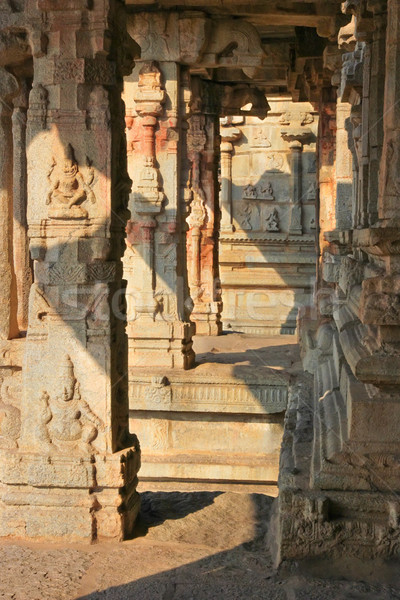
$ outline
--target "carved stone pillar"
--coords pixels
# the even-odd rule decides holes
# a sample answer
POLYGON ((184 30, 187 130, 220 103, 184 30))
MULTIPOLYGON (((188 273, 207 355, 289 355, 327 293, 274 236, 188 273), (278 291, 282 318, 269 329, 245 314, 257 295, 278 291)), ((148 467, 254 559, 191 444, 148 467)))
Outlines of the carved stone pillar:
POLYGON ((120 4, 111 0, 91 5, 75 1, 69 4, 40 0, 27 18, 33 29, 32 39, 47 39, 48 45, 34 51, 34 74, 27 125, 28 213, 30 248, 34 263, 35 281, 30 291, 29 320, 23 368, 23 394, 21 400, 21 430, 15 441, 15 448, 0 456, 0 535, 61 536, 72 538, 122 537, 131 531, 139 506, 136 488, 140 456, 137 438, 128 432, 127 343, 125 332, 125 306, 121 259, 124 249, 124 237, 130 181, 126 173, 126 150, 121 96, 123 68, 130 68, 137 45, 127 36, 120 4))
MULTIPOLYGON (((193 239, 190 272, 195 303, 195 321, 199 322, 199 332, 205 322, 205 332, 219 330, 219 311, 217 291, 207 275, 208 300, 203 292, 200 302, 200 291, 205 283, 202 279, 207 261, 207 253, 216 246, 206 239, 213 226, 207 227, 206 210, 207 200, 203 175, 207 138, 199 150, 191 148, 187 154, 187 140, 190 146, 193 129, 198 128, 199 114, 194 119, 189 130, 187 120, 192 99, 187 76, 190 68, 210 69, 235 66, 253 72, 253 67, 262 65, 265 57, 257 32, 250 24, 238 19, 213 19, 201 12, 176 12, 160 13, 137 12, 129 17, 128 30, 142 48, 141 63, 158 61, 166 97, 163 114, 159 116, 156 134, 156 159, 165 198, 154 229, 155 250, 154 289, 157 305, 151 326, 140 326, 140 311, 136 310, 136 303, 144 291, 142 279, 130 278, 128 282, 128 296, 131 302, 128 320, 131 365, 189 369, 195 362, 192 348, 193 324, 189 319, 191 305, 188 286, 186 246, 186 220, 188 204, 193 198, 192 215, 188 221, 193 230, 193 239), (232 56, 225 57, 224 50, 232 47, 232 56)), ((129 167, 135 190, 144 134, 140 125, 134 101, 140 71, 140 65, 126 82, 125 97, 128 113, 128 125, 135 140, 133 144, 135 149, 130 156, 129 167)), ((252 92, 249 85, 234 87, 217 85, 219 92, 218 109, 234 106, 237 111, 250 101, 266 112, 268 106, 264 94, 252 92)), ((125 259, 132 273, 137 269, 141 270, 143 259, 137 222, 136 200, 134 192, 131 197, 132 222, 129 226, 130 257, 125 259)))
MULTIPOLYGON (((242 137, 242 131, 238 128, 233 126, 234 118, 225 117, 222 121, 221 136, 221 189, 220 193, 221 213, 221 232, 234 232, 232 209, 232 154, 234 150, 233 144, 242 137)), ((239 122, 243 122, 242 116, 239 122)))
POLYGON ((131 367, 147 366, 188 369, 192 366, 194 358, 192 347, 193 326, 188 317, 188 304, 189 294, 185 269, 186 264, 185 223, 179 192, 181 188, 179 155, 177 147, 177 138, 184 123, 184 110, 181 101, 180 68, 175 62, 164 63, 159 68, 152 60, 138 64, 130 79, 126 81, 125 95, 127 104, 133 116, 127 120, 135 132, 132 139, 134 150, 129 159, 129 171, 133 181, 133 189, 130 206, 132 217, 128 225, 128 251, 135 275, 128 279, 128 301, 132 304, 128 315, 129 361, 131 367), (132 98, 128 93, 132 87, 132 98))
POLYGON ((27 228, 27 174, 26 151, 26 131, 28 96, 28 92, 26 88, 26 82, 23 82, 21 93, 14 101, 14 108, 12 117, 13 131, 13 212, 14 219, 13 224, 13 248, 18 300, 17 320, 20 331, 26 331, 28 326, 28 314, 29 294, 32 281, 32 275, 27 228))
POLYGON ((16 79, 1 66, 0 71, 0 145, 1 149, 0 156, 0 220, 2 233, 0 244, 0 276, 1 280, 0 291, 0 340, 6 340, 18 336, 19 332, 17 320, 17 297, 16 282, 13 263, 13 220, 12 216, 13 196, 13 152, 12 129, 12 98, 18 94, 18 84, 16 79))
POLYGON ((134 227, 130 224, 128 231, 128 242, 135 243, 133 232, 140 232, 141 253, 142 257, 140 276, 142 284, 142 290, 136 301, 137 316, 134 324, 135 328, 134 337, 140 337, 139 328, 146 330, 157 312, 157 303, 154 286, 155 280, 155 261, 154 230, 157 224, 154 217, 160 213, 164 196, 160 183, 160 175, 155 165, 156 160, 155 143, 155 133, 158 123, 157 119, 162 112, 162 104, 165 100, 165 92, 162 88, 160 80, 160 71, 155 63, 145 63, 140 70, 138 88, 135 96, 136 110, 141 121, 140 125, 142 129, 142 163, 140 167, 134 193, 134 209, 139 219, 134 227))
POLYGON ((221 308, 218 256, 218 228, 219 222, 217 169, 219 150, 219 117, 213 109, 211 98, 212 92, 209 85, 201 82, 198 78, 192 78, 192 87, 191 116, 188 120, 187 143, 187 152, 191 167, 191 176, 189 180, 191 201, 190 212, 187 222, 189 226, 187 241, 189 287, 193 305, 191 318, 196 325, 196 333, 200 335, 219 335, 223 327, 220 318, 221 308))

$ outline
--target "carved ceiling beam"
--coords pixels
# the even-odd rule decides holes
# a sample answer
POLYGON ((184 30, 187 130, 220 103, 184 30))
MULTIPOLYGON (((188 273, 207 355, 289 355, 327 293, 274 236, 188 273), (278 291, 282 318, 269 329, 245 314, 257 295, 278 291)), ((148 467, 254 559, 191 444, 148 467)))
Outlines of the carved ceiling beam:
POLYGON ((182 13, 172 12, 155 13, 141 12, 128 16, 128 29, 131 36, 141 46, 141 59, 170 61, 188 65, 201 67, 205 69, 214 69, 223 67, 243 69, 246 74, 251 77, 255 68, 261 67, 266 59, 266 53, 262 46, 259 35, 255 27, 244 20, 232 19, 213 20, 203 12, 195 11, 182 13))

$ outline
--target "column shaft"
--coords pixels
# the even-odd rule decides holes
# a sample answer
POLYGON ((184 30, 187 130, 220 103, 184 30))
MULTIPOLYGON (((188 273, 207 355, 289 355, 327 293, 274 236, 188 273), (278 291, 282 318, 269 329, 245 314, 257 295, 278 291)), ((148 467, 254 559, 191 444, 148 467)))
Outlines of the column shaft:
POLYGON ((18 93, 18 84, 15 78, 3 68, 0 68, 0 220, 2 231, 0 245, 0 339, 5 340, 18 336, 19 332, 17 320, 17 297, 16 282, 13 261, 13 162, 12 117, 12 98, 18 93))
POLYGON ((13 172, 14 176, 13 185, 13 240, 14 262, 16 277, 18 301, 18 307, 17 318, 20 331, 26 331, 28 326, 28 314, 29 294, 32 283, 32 271, 29 253, 29 245, 27 227, 27 172, 26 149, 27 95, 27 91, 24 85, 20 96, 14 101, 13 122, 13 172))

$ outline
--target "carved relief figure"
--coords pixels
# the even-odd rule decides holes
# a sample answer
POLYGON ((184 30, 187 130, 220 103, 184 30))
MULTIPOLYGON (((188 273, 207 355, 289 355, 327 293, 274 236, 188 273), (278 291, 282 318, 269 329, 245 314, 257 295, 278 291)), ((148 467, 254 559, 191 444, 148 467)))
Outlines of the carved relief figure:
POLYGON ((108 94, 103 86, 95 86, 90 95, 87 112, 87 125, 89 129, 94 129, 100 127, 108 128, 111 120, 109 105, 108 94))
POLYGON ((252 208, 249 203, 243 203, 241 206, 239 211, 240 225, 243 230, 252 230, 253 228, 251 223, 252 213, 252 208))
POLYGON ((303 113, 301 113, 301 124, 302 126, 313 123, 314 121, 314 116, 311 114, 313 113, 305 112, 303 113))
POLYGON ((278 232, 280 231, 279 220, 279 215, 277 209, 275 208, 269 215, 266 220, 266 231, 271 232, 278 232))
POLYGON ((19 408, 16 406, 17 400, 21 395, 20 383, 15 375, 4 378, 0 378, 0 448, 9 449, 18 447, 18 440, 20 433, 21 421, 19 408))
POLYGON ((281 154, 276 153, 272 153, 267 155, 266 160, 266 170, 269 171, 278 171, 282 170, 284 160, 281 154))
POLYGON ((274 196, 272 184, 270 181, 260 184, 260 189, 259 196, 260 198, 265 199, 274 200, 274 196))
POLYGON ((72 451, 75 447, 93 453, 94 449, 92 443, 97 438, 99 431, 105 430, 102 422, 92 411, 87 403, 82 399, 79 384, 74 373, 74 367, 69 355, 65 355, 60 367, 59 381, 61 385, 61 391, 59 395, 52 399, 47 392, 43 391, 40 400, 41 404, 39 420, 39 436, 49 449, 60 449, 66 445, 72 451))
POLYGON ((95 196, 90 186, 93 184, 94 176, 94 170, 89 159, 87 157, 87 165, 89 173, 89 177, 86 182, 79 170, 72 145, 68 144, 66 155, 60 175, 55 180, 51 177, 57 164, 54 158, 48 176, 48 180, 51 186, 50 192, 48 193, 46 204, 50 205, 49 212, 49 218, 60 219, 86 219, 89 213, 80 205, 88 199, 93 203, 95 202, 95 196))
POLYGON ((257 197, 257 191, 256 186, 249 184, 243 189, 243 193, 242 197, 244 198, 251 199, 256 199, 257 197))
POLYGON ((309 157, 308 168, 307 172, 310 173, 316 173, 317 167, 316 157, 315 154, 311 154, 309 157))
POLYGON ((47 120, 48 92, 46 88, 41 84, 37 84, 32 87, 29 97, 29 106, 30 118, 38 122, 43 129, 46 129, 47 120))
POLYGON ((309 200, 314 200, 316 199, 317 187, 316 182, 311 182, 306 193, 306 199, 309 200))
POLYGON ((254 130, 253 139, 253 147, 260 147, 267 148, 271 147, 271 143, 267 136, 266 132, 261 127, 254 130))

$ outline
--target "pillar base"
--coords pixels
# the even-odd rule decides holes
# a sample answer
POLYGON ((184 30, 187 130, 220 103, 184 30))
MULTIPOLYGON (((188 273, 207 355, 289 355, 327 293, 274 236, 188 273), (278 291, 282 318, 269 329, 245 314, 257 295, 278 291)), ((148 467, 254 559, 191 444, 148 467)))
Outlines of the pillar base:
POLYGON ((127 332, 129 339, 129 365, 133 367, 156 367, 173 368, 188 370, 194 365, 195 356, 192 346, 192 338, 195 332, 195 323, 177 321, 173 322, 161 321, 142 321, 138 320, 128 324, 127 332))
POLYGON ((219 336, 222 332, 222 327, 221 316, 222 304, 217 302, 207 303, 203 305, 195 306, 191 314, 191 318, 195 324, 196 328, 196 335, 207 336, 219 336))
MULTIPOLYGON (((353 557, 365 560, 396 557, 400 556, 399 529, 400 501, 397 494, 386 485, 383 472, 376 467, 383 490, 369 489, 357 489, 353 482, 363 469, 359 465, 339 464, 330 466, 336 470, 336 487, 319 485, 315 481, 317 465, 311 458, 323 443, 321 436, 314 434, 315 423, 321 420, 321 426, 329 432, 330 426, 325 419, 313 418, 315 409, 311 397, 311 388, 293 394, 285 416, 284 433, 280 460, 279 483, 279 498, 275 504, 269 536, 276 566, 286 560, 297 560, 315 558, 330 558, 353 557), (352 488, 348 474, 350 470, 353 477, 352 488)), ((363 460, 361 454, 354 454, 354 460, 363 460)))
POLYGON ((0 537, 59 538, 71 540, 84 540, 93 542, 100 538, 114 538, 121 540, 130 536, 140 507, 140 497, 136 490, 137 484, 137 473, 140 466, 140 451, 134 449, 109 455, 99 454, 85 457, 57 456, 30 453, 17 450, 0 451, 0 537))

